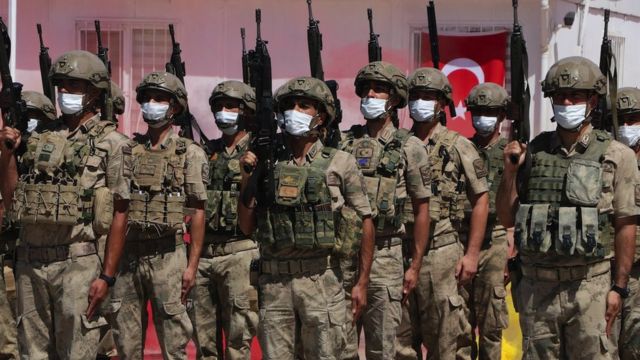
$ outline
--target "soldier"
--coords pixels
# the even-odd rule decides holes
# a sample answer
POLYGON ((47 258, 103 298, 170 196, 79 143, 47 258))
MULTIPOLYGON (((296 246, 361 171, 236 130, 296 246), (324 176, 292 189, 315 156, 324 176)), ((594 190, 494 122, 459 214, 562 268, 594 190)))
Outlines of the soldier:
POLYGON ((439 120, 445 115, 444 110, 452 101, 452 88, 446 76, 435 68, 419 68, 409 78, 409 101, 410 115, 414 122, 412 133, 423 142, 433 174, 431 190, 433 194, 429 202, 431 226, 426 254, 414 298, 418 314, 411 317, 420 324, 415 326, 420 331, 418 335, 427 348, 430 358, 439 359, 470 358, 472 345, 470 339, 471 328, 466 316, 468 310, 464 300, 465 293, 461 286, 470 282, 476 274, 479 254, 483 240, 488 210, 488 189, 486 180, 487 172, 483 161, 470 141, 442 125, 439 120), (457 232, 464 218, 464 201, 466 197, 471 204, 470 226, 466 252, 457 232))
MULTIPOLYGON (((247 199, 249 207, 239 202, 239 224, 243 234, 251 234, 255 229, 261 252, 259 284, 260 300, 260 320, 258 334, 265 359, 293 359, 297 344, 301 341, 305 359, 340 359, 344 345, 345 299, 336 253, 343 241, 345 232, 362 231, 361 258, 359 278, 353 290, 353 309, 356 319, 365 305, 374 234, 370 206, 367 198, 364 181, 354 158, 348 153, 324 146, 320 139, 335 116, 334 100, 327 86, 321 80, 301 76, 285 83, 275 94, 276 110, 284 118, 286 146, 275 154, 275 170, 266 176, 272 176, 275 189, 261 190, 256 199, 247 199), (362 229, 354 228, 349 214, 362 218, 362 229), (272 196, 268 191, 276 198, 271 203, 266 199, 272 196)), ((240 159, 242 174, 241 190, 246 189, 249 176, 246 170, 255 166, 259 160, 253 152, 247 151, 240 159)))
POLYGON ((125 111, 125 106, 126 104, 124 95, 122 90, 115 82, 111 81, 111 93, 113 106, 114 118, 118 115, 122 115, 125 111))
MULTIPOLYGON (((466 99, 466 105, 472 116, 472 123, 476 132, 471 141, 476 145, 488 171, 487 178, 489 189, 489 215, 480 253, 477 277, 466 287, 469 295, 468 304, 473 338, 473 358, 486 359, 500 359, 502 350, 501 344, 502 332, 508 325, 508 316, 505 298, 506 294, 504 277, 509 247, 507 239, 507 230, 496 220, 495 197, 503 170, 503 152, 508 140, 500 136, 500 124, 506 117, 506 113, 510 99, 505 89, 495 83, 484 83, 474 87, 466 99), (476 326, 479 331, 479 342, 476 348, 475 333, 476 326)), ((470 217, 465 213, 465 225, 470 217)))
POLYGON ((13 149, 20 149, 21 135, 16 129, 6 127, 0 131, 0 144, 2 151, 0 158, 1 186, 6 208, 11 208, 12 216, 20 225, 20 244, 16 250, 18 336, 21 358, 28 359, 59 358, 95 359, 101 328, 107 322, 99 315, 98 307, 115 281, 115 275, 124 240, 127 217, 131 152, 127 138, 116 132, 113 124, 101 121, 99 111, 101 93, 107 89, 109 78, 107 69, 97 56, 85 51, 69 51, 55 61, 49 73, 52 83, 58 87, 58 104, 63 116, 46 131, 31 133, 25 152, 17 162, 13 149), (97 247, 97 239, 108 234, 107 245, 102 266, 97 247))
MULTIPOLYGON (((361 323, 364 328, 367 359, 390 359, 394 357, 396 332, 401 319, 401 299, 407 298, 416 285, 429 230, 428 199, 431 194, 431 174, 426 152, 420 141, 404 129, 398 129, 393 122, 397 110, 407 104, 407 79, 394 65, 384 62, 372 62, 361 69, 355 80, 356 93, 361 99, 361 110, 367 125, 356 125, 343 135, 342 148, 354 155, 365 178, 368 195, 375 218, 376 242, 366 309, 361 323), (402 251, 402 237, 405 231, 402 222, 402 210, 406 201, 412 201, 416 225, 413 232, 412 264, 404 273, 402 251)), ((359 332, 351 326, 347 333, 347 348, 342 359, 357 359, 359 332)))
POLYGON ((148 126, 147 134, 136 137, 132 153, 134 158, 129 226, 123 259, 119 270, 120 278, 113 291, 111 321, 119 356, 123 359, 142 359, 147 320, 145 308, 147 301, 151 302, 154 323, 165 359, 186 359, 186 346, 192 335, 192 325, 186 311, 186 301, 190 290, 195 285, 198 263, 204 235, 204 207, 207 197, 205 185, 209 182, 207 157, 202 148, 191 140, 179 137, 172 129, 172 121, 187 108, 187 93, 179 79, 170 73, 162 72, 153 72, 146 75, 136 89, 136 99, 141 106, 143 119, 148 126), (184 215, 188 207, 191 212, 190 236, 191 242, 188 254, 183 239, 185 226, 184 215))
POLYGON ((528 146, 515 142, 508 143, 504 152, 504 171, 496 201, 498 218, 505 227, 515 226, 515 242, 519 254, 521 280, 511 276, 523 337, 523 357, 541 359, 573 358, 578 359, 609 359, 607 334, 622 305, 621 297, 628 294, 627 284, 634 253, 637 208, 635 202, 634 190, 638 183, 638 172, 633 151, 615 140, 606 132, 593 129, 590 122, 599 96, 605 93, 606 80, 594 63, 582 57, 570 57, 558 61, 548 71, 542 85, 543 94, 552 100, 556 130, 538 135, 528 146), (615 250, 615 279, 611 287, 610 258, 615 250))
POLYGON ((199 359, 250 359, 250 348, 251 342, 257 331, 257 296, 249 281, 250 262, 258 256, 257 244, 250 238, 243 235, 238 228, 237 221, 238 217, 237 206, 241 175, 240 170, 239 158, 248 148, 251 138, 248 127, 253 120, 256 106, 254 89, 240 81, 223 81, 215 87, 209 99, 209 103, 217 125, 223 134, 221 138, 212 141, 208 146, 211 153, 209 164, 211 181, 207 189, 208 198, 206 218, 207 223, 204 247, 199 265, 195 295, 195 305, 193 310, 194 338, 197 345, 199 359), (216 342, 222 329, 217 327, 221 322, 227 340, 225 355, 217 353, 219 346, 216 342))
POLYGON ((49 126, 57 120, 56 115, 56 110, 51 100, 41 93, 33 91, 23 91, 21 95, 22 99, 25 101, 27 108, 27 115, 29 119, 27 127, 27 132, 30 133, 36 129, 40 123, 45 123, 49 126))
MULTIPOLYGON (((619 358, 627 360, 640 358, 640 236, 640 232, 636 226, 636 244, 634 262, 631 269, 628 287, 630 291, 628 297, 623 299, 620 319, 616 321, 615 329, 612 337, 619 352, 619 358)), ((638 165, 640 169, 640 89, 629 87, 619 89, 617 95, 617 104, 619 119, 625 124, 619 128, 619 138, 622 143, 630 147, 635 153, 638 160, 638 165)), ((640 194, 636 193, 635 199, 636 205, 640 205, 640 194)), ((617 358, 618 355, 614 353, 612 357, 617 358)))

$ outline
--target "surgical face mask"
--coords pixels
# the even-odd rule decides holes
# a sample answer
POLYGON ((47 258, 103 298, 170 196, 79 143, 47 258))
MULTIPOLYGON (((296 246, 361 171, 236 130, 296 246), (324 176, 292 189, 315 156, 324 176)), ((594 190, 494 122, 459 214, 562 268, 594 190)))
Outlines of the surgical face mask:
POLYGON ((27 125, 27 132, 29 133, 33 132, 36 128, 39 122, 39 120, 37 119, 29 119, 27 125))
POLYGON ((431 122, 435 117, 435 111, 436 101, 432 100, 427 100, 417 99, 419 100, 409 101, 409 105, 410 115, 413 120, 417 122, 431 122))
POLYGON ((284 113, 284 119, 285 131, 289 134, 295 136, 302 136, 306 134, 310 129, 311 123, 315 117, 295 110, 286 110, 284 113))
POLYGON ((553 105, 554 119, 558 124, 561 128, 568 130, 572 130, 578 127, 586 118, 587 103, 583 104, 573 105, 553 105))
POLYGON ((376 120, 387 111, 386 107, 387 101, 386 99, 366 98, 361 98, 361 104, 360 108, 361 112, 365 119, 370 120, 376 120))
POLYGON ((624 125, 619 127, 619 131, 618 132, 619 136, 619 140, 626 145, 630 147, 635 147, 638 143, 640 139, 640 125, 624 125))
POLYGON ((479 135, 488 135, 492 134, 495 129, 497 122, 497 117, 493 116, 472 116, 472 123, 474 128, 479 135))
POLYGON ((216 112, 214 116, 216 121, 216 124, 221 131, 226 135, 234 135, 238 130, 238 126, 237 121, 239 114, 234 112, 222 111, 218 111, 220 112, 216 112))
POLYGON ((58 103, 62 113, 68 115, 76 114, 83 110, 83 104, 84 94, 77 94, 63 93, 59 92, 57 97, 58 103))
POLYGON ((169 104, 165 104, 150 102, 146 102, 141 105, 142 116, 145 122, 152 128, 159 128, 165 125, 170 120, 166 118, 166 114, 169 108, 169 104))

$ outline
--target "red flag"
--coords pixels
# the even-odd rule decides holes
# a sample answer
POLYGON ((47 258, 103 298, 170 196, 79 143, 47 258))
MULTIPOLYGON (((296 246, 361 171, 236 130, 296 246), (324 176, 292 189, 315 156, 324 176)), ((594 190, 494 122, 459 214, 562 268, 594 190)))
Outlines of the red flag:
MULTIPOLYGON (((469 34, 459 35, 439 35, 440 70, 447 75, 453 89, 453 98, 457 113, 457 117, 452 119, 448 117, 447 127, 458 132, 467 137, 472 136, 475 132, 472 126, 470 113, 466 113, 464 101, 469 92, 475 85, 486 82, 492 82, 502 86, 505 82, 505 63, 507 43, 507 32, 469 34)), ((428 33, 422 33, 421 44, 421 67, 432 67, 429 37, 428 33)))

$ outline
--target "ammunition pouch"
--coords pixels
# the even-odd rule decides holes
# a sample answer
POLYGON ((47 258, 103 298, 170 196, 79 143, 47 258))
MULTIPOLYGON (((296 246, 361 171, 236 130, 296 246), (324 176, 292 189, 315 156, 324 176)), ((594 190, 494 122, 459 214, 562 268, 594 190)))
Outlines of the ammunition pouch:
POLYGON ((22 224, 52 224, 70 226, 85 222, 93 221, 94 211, 94 190, 72 185, 31 183, 19 181, 15 191, 11 214, 12 219, 22 224))
POLYGON ((153 228, 160 232, 171 229, 176 230, 181 229, 184 221, 185 205, 186 197, 181 193, 163 192, 151 193, 143 191, 132 192, 129 208, 129 224, 138 227, 142 229, 153 228))

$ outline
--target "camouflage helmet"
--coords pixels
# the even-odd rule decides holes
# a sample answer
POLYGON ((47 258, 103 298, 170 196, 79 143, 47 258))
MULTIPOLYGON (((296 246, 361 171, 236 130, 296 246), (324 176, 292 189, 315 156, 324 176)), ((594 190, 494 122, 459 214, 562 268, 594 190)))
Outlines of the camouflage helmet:
POLYGON ((399 96, 400 101, 397 108, 401 108, 406 106, 408 98, 407 84, 407 80, 404 74, 395 66, 389 63, 381 61, 376 61, 368 64, 359 70, 354 83, 357 97, 361 97, 364 84, 368 81, 378 81, 386 83, 392 86, 395 94, 399 96))
POLYGON ((136 100, 138 103, 142 103, 142 98, 141 96, 144 91, 151 90, 156 90, 168 93, 180 104, 183 110, 188 107, 187 98, 187 92, 180 79, 170 73, 161 71, 159 72, 152 72, 146 75, 141 82, 136 88, 136 94, 137 92, 136 100))
POLYGON ((122 90, 115 82, 111 81, 111 92, 113 104, 113 110, 116 115, 120 115, 124 113, 125 109, 125 98, 122 90))
POLYGON ((433 90, 438 92, 446 98, 448 104, 453 102, 451 85, 446 75, 439 70, 434 68, 424 67, 416 70, 409 77, 408 82, 409 92, 419 89, 426 90, 433 90))
POLYGON ((329 117, 324 125, 326 126, 335 119, 336 110, 334 98, 326 84, 321 80, 310 77, 298 77, 290 80, 277 89, 274 98, 276 105, 277 112, 283 112, 278 108, 283 100, 290 97, 297 96, 314 99, 322 104, 329 117))
POLYGON ((255 111, 256 109, 256 104, 255 91, 248 85, 240 81, 232 80, 220 82, 214 89, 209 99, 209 104, 213 112, 213 106, 215 101, 221 98, 226 97, 241 100, 244 106, 255 111))
POLYGON ((22 91, 21 96, 22 100, 26 103, 27 110, 33 110, 38 112, 49 120, 54 121, 56 120, 56 110, 52 102, 46 96, 41 93, 33 91, 22 91))
POLYGON ((503 86, 496 85, 498 84, 488 82, 488 83, 479 84, 472 88, 465 101, 467 108, 471 111, 483 108, 500 109, 506 111, 510 101, 510 98, 503 86))
POLYGON ((49 76, 54 85, 58 85, 61 80, 65 78, 77 79, 89 81, 95 87, 101 89, 108 89, 110 78, 108 70, 102 61, 95 54, 82 50, 75 50, 65 53, 55 60, 50 69, 49 76))
POLYGON ((618 110, 618 114, 622 116, 640 113, 640 89, 632 87, 626 87, 617 90, 617 97, 616 106, 618 110))
POLYGON ((590 60, 583 57, 574 56, 562 59, 556 62, 548 71, 545 78, 541 83, 545 98, 553 95, 556 91, 564 89, 593 91, 600 95, 606 94, 606 78, 601 72, 598 66, 590 60))

